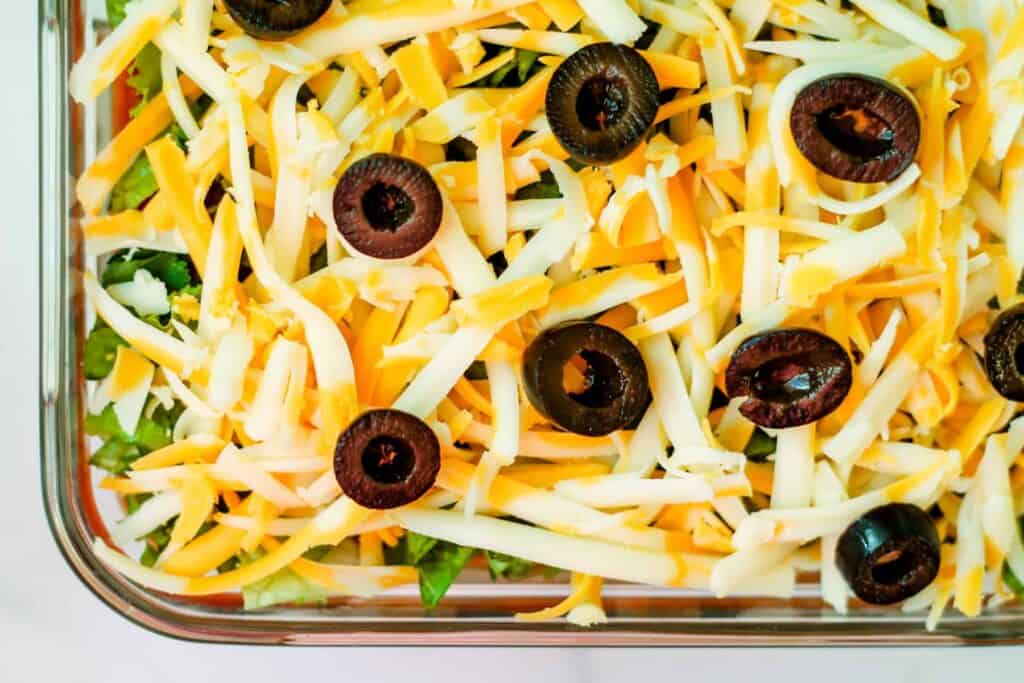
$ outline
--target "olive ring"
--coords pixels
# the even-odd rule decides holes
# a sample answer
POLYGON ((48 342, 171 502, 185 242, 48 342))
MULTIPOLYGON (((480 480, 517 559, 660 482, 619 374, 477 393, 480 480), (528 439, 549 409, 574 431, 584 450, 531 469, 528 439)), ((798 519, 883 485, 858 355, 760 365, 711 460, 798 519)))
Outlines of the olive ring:
POLYGON ((641 353, 626 337, 613 328, 589 322, 571 322, 545 330, 530 345, 524 354, 523 369, 524 388, 531 403, 538 411, 561 427, 575 433, 591 436, 601 436, 626 427, 639 418, 649 399, 648 376, 641 353), (585 365, 583 392, 572 393, 565 387, 564 370, 577 356, 585 365))
POLYGON ((789 328, 770 331, 752 336, 743 341, 734 353, 726 370, 725 381, 729 398, 746 397, 739 409, 745 417, 761 427, 774 428, 787 428, 811 423, 834 411, 843 401, 852 384, 852 364, 846 351, 833 339, 812 329, 789 328))
POLYGON ((562 147, 577 161, 593 165, 604 165, 623 158, 639 145, 655 120, 658 108, 659 87, 654 71, 640 53, 627 46, 608 43, 596 43, 581 48, 563 61, 552 75, 546 94, 545 104, 547 116, 552 132, 562 147))
POLYGON ((390 509, 411 503, 427 492, 433 485, 440 469, 440 444, 432 429, 416 416, 396 410, 371 410, 361 415, 339 436, 335 450, 334 467, 336 479, 343 492, 357 504, 373 509, 390 509))
POLYGON ((921 131, 920 117, 914 102, 900 90, 883 80, 862 74, 834 74, 811 82, 798 93, 790 111, 790 126, 794 142, 802 154, 820 171, 842 180, 863 183, 887 182, 895 179, 911 165, 918 147, 921 131))
POLYGON ((287 38, 312 25, 327 13, 333 0, 225 0, 224 4, 231 17, 247 34, 262 40, 281 40, 287 38))

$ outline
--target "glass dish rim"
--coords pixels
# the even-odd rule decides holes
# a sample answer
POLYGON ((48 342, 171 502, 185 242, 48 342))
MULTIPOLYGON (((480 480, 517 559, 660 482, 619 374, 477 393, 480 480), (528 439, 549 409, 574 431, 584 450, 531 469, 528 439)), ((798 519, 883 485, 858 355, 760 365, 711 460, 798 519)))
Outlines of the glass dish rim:
POLYGON ((71 178, 72 126, 76 113, 68 95, 68 61, 74 21, 82 22, 80 9, 85 0, 38 0, 39 21, 40 285, 40 442, 42 495, 48 523, 58 549, 77 578, 111 610, 154 633, 186 641, 242 644, 379 645, 636 646, 761 646, 852 645, 899 646, 1024 643, 1024 608, 995 612, 970 620, 949 615, 936 633, 928 634, 921 628, 922 616, 887 613, 876 619, 852 619, 810 612, 772 618, 664 618, 655 616, 622 619, 590 631, 562 623, 526 624, 508 619, 422 617, 392 620, 369 617, 327 617, 314 610, 276 610, 272 613, 246 613, 222 607, 185 605, 137 586, 108 569, 92 553, 76 495, 72 461, 81 446, 77 421, 81 386, 75 370, 82 301, 76 271, 70 265, 76 244, 66 231, 72 224, 71 178))

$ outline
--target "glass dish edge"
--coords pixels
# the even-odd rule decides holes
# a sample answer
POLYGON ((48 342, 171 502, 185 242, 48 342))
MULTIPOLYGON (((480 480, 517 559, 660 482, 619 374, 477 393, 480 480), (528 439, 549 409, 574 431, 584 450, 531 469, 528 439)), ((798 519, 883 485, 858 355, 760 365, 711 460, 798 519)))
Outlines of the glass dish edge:
MULTIPOLYGON (((970 620, 950 616, 935 634, 924 633, 921 615, 894 614, 873 619, 846 619, 805 610, 772 618, 627 618, 588 632, 563 623, 529 625, 507 619, 409 617, 396 620, 370 616, 331 618, 313 609, 249 614, 228 608, 186 606, 140 588, 116 575, 93 556, 76 488, 78 479, 73 464, 82 445, 79 420, 82 386, 76 372, 82 311, 77 272, 71 265, 79 245, 73 237, 71 186, 73 153, 72 124, 76 114, 68 96, 69 57, 75 40, 73 17, 81 21, 81 0, 39 0, 40 300, 41 469, 44 506, 53 538, 72 571, 103 603, 127 619, 155 633, 189 641, 246 644, 596 646, 754 646, 1014 644, 1024 642, 1024 609, 992 613, 970 620)), ((77 134, 83 137, 80 111, 77 134)))

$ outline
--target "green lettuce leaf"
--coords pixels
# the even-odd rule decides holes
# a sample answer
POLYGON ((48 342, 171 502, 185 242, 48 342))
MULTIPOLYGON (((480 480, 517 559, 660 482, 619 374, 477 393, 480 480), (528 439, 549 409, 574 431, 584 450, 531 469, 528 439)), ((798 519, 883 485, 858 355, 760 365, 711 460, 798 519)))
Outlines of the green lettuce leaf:
POLYGON ((101 281, 104 286, 132 281, 136 273, 140 268, 148 271, 155 277, 164 282, 169 292, 177 292, 193 285, 192 269, 190 259, 185 255, 144 250, 121 251, 110 259, 102 274, 101 281))
POLYGON ((126 440, 114 437, 109 439, 91 455, 90 464, 113 474, 123 474, 129 470, 132 463, 143 456, 138 446, 126 440))
POLYGON ((132 0, 106 0, 106 5, 108 20, 112 27, 119 25, 124 19, 126 14, 125 7, 132 0))
POLYGON ((202 294, 202 283, 197 284, 189 285, 175 293, 179 296, 191 296, 200 301, 202 294))
POLYGON ((438 539, 416 533, 417 532, 408 531, 405 536, 405 553, 404 564, 415 566, 419 564, 423 558, 439 543, 438 539))
MULTIPOLYGON (((422 604, 429 609, 437 606, 477 550, 413 532, 408 530, 397 547, 385 549, 385 557, 389 564, 414 566, 418 568, 422 604)), ((546 577, 552 570, 520 558, 490 551, 483 551, 492 579, 514 580, 525 578, 536 568, 542 568, 546 577)), ((559 570, 553 570, 556 575, 559 570)))
POLYGON ((327 266, 327 248, 326 243, 319 248, 310 256, 310 273, 314 273, 321 270, 327 266))
POLYGON ((147 103, 159 94, 162 90, 161 54, 158 48, 151 44, 147 44, 138 54, 131 68, 127 82, 138 94, 141 100, 131 113, 134 118, 147 103))
POLYGON ((752 462, 762 462, 766 460, 768 456, 774 454, 776 450, 776 439, 770 436, 766 432, 756 427, 751 439, 743 451, 752 462))
POLYGON ((165 447, 172 442, 171 434, 174 423, 163 419, 159 421, 144 417, 139 422, 132 441, 147 453, 165 447))
POLYGON ((516 60, 512 59, 492 73, 487 80, 487 84, 491 87, 499 87, 510 73, 516 68, 516 60))
POLYGON ((102 380, 111 372, 119 346, 128 346, 127 342, 101 320, 98 320, 86 340, 83 355, 83 368, 86 378, 90 380, 102 380))
POLYGON ((170 410, 158 405, 150 417, 145 416, 141 417, 134 433, 130 435, 125 432, 120 424, 114 411, 113 404, 108 404, 101 413, 86 415, 85 426, 87 434, 104 439, 104 444, 91 455, 90 464, 114 474, 122 474, 128 470, 134 461, 146 454, 170 444, 174 425, 184 408, 180 405, 170 410))
MULTIPOLYGON (((245 610, 252 610, 280 604, 323 604, 329 596, 329 591, 304 579, 288 568, 284 568, 258 581, 245 586, 242 590, 245 610)), ((242 553, 237 556, 237 564, 241 566, 255 561, 263 556, 264 552, 258 550, 252 553, 242 553)))
POLYGON ((561 198, 561 193, 553 175, 550 171, 544 171, 541 175, 541 179, 537 182, 519 188, 515 195, 515 199, 519 200, 528 199, 544 199, 561 198))
POLYGON ((484 551, 484 554, 492 580, 505 579, 521 579, 527 576, 532 570, 534 566, 532 562, 516 557, 495 552, 489 551, 484 551))
POLYGON ((525 83, 528 79, 534 67, 537 63, 540 53, 529 50, 519 49, 516 54, 517 75, 520 84, 525 83))
MULTIPOLYGON (((128 83, 140 96, 141 102, 132 113, 133 117, 151 99, 157 95, 162 89, 162 80, 160 64, 161 55, 158 49, 152 44, 148 44, 140 51, 130 69, 128 83)), ((118 26, 125 19, 127 3, 131 0, 106 0, 106 4, 108 20, 112 27, 118 26)))
POLYGON ((525 83, 534 72, 538 63, 539 53, 524 49, 517 49, 513 58, 508 62, 491 74, 471 85, 479 87, 518 87, 525 83))
MULTIPOLYGON (((118 181, 112 189, 109 209, 112 214, 125 210, 138 208, 158 191, 158 184, 147 156, 143 153, 138 156, 129 169, 118 181)), ((171 136, 184 151, 187 137, 178 125, 174 122, 164 134, 171 136)), ((201 104, 195 104, 191 106, 193 114, 199 115, 209 103, 204 100, 201 104)), ((137 113, 138 107, 132 113, 133 117, 137 113)), ((158 87, 155 92, 160 92, 158 87)))
POLYGON ((128 441, 128 437, 122 428, 111 403, 100 414, 87 414, 85 422, 85 427, 87 434, 107 439, 114 438, 120 438, 128 441))
POLYGON ((177 518, 175 518, 164 525, 160 526, 145 537, 145 546, 143 552, 140 557, 140 563, 145 566, 151 568, 155 566, 156 562, 160 555, 170 542, 170 538, 173 525, 177 518))
POLYGON ((140 154, 129 169, 118 181, 112 189, 109 207, 110 213, 117 213, 131 209, 135 209, 157 192, 158 185, 151 166, 145 154, 140 154))
MULTIPOLYGON (((169 543, 172 531, 179 517, 175 516, 162 525, 158 527, 141 539, 146 543, 140 558, 140 563, 148 567, 153 567, 156 561, 169 543)), ((138 510, 144 502, 151 498, 153 494, 146 493, 142 494, 129 494, 123 497, 126 510, 126 514, 130 515, 138 510)), ((201 536, 214 527, 213 523, 208 521, 202 525, 196 535, 201 536)))
POLYGON ((477 550, 444 541, 438 541, 418 564, 421 600, 425 607, 429 609, 436 607, 477 550))
POLYGON ((1007 564, 1004 567, 1002 577, 1005 584, 1013 593, 1019 597, 1024 597, 1024 583, 1022 583, 1007 564))
POLYGON ((304 579, 288 568, 284 568, 261 580, 246 586, 242 589, 245 610, 258 609, 280 604, 323 604, 330 595, 327 590, 304 579))

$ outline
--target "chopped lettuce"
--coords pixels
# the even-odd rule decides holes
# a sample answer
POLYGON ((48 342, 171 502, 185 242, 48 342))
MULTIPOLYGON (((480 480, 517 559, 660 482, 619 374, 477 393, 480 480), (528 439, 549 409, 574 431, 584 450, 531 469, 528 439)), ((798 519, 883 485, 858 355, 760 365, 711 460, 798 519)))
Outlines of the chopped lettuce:
POLYGON ((132 463, 143 455, 140 450, 134 443, 115 437, 109 439, 91 455, 90 464, 113 474, 122 474, 130 469, 132 463))
POLYGON ((116 27, 125 19, 126 13, 126 7, 131 0, 106 0, 106 5, 108 20, 112 27, 116 27))
POLYGON ((525 49, 516 49, 514 58, 489 75, 472 84, 477 87, 519 87, 528 80, 530 76, 534 74, 539 67, 539 53, 525 49))
POLYGON ((174 522, 178 518, 175 518, 166 524, 159 527, 145 537, 145 546, 143 552, 140 557, 140 563, 145 566, 150 567, 155 566, 157 560, 169 543, 174 522))
POLYGON ((760 428, 756 428, 744 450, 745 455, 753 462, 762 462, 766 460, 768 456, 774 454, 776 450, 776 439, 770 436, 760 428))
MULTIPOLYGON (((139 104, 131 114, 136 115, 140 108, 161 91, 162 87, 162 79, 160 61, 161 57, 158 49, 153 44, 147 44, 140 52, 129 69, 128 85, 134 89, 141 99, 139 104)), ((127 5, 130 0, 107 0, 106 4, 108 20, 112 27, 119 25, 125 18, 127 5)))
POLYGON ((444 541, 438 541, 418 563, 420 591, 422 604, 429 609, 436 607, 477 550, 444 541))
MULTIPOLYGON (((429 609, 436 607, 470 560, 476 553, 478 549, 462 546, 413 532, 408 530, 397 548, 385 550, 388 563, 415 566, 419 570, 420 592, 423 605, 429 609)), ((540 566, 517 557, 489 551, 483 551, 492 580, 504 579, 513 580, 525 578, 540 566)), ((546 576, 549 570, 544 567, 546 576)))
POLYGON ((132 67, 127 81, 128 85, 134 89, 141 99, 131 113, 133 117, 152 99, 162 91, 161 55, 158 48, 151 44, 147 44, 138 54, 132 67))
POLYGON ((386 558, 389 563, 414 566, 419 570, 419 578, 421 601, 427 609, 436 607, 477 550, 413 532, 408 530, 403 537, 401 543, 393 549, 386 549, 386 558))
POLYGON ((198 284, 194 284, 186 286, 175 292, 175 296, 191 296, 197 300, 201 299, 202 291, 202 283, 198 284))
POLYGON ((282 604, 323 604, 329 595, 327 590, 304 579, 288 568, 284 568, 261 580, 244 586, 242 590, 245 610, 257 609, 282 604))
MULTIPOLYGON (((158 527, 141 539, 146 543, 140 558, 140 563, 147 567, 153 567, 157 560, 169 543, 173 529, 179 517, 174 516, 162 525, 158 527)), ((151 498, 153 494, 144 493, 142 494, 127 494, 123 499, 127 516, 138 510, 144 502, 151 498)), ((215 526, 212 522, 207 521, 200 528, 196 535, 200 537, 215 526)), ((217 571, 222 571, 223 564, 217 571)))
POLYGON ((83 355, 83 368, 86 379, 93 380, 102 380, 111 372, 116 356, 118 347, 129 344, 101 320, 98 320, 86 340, 83 355))
POLYGON ((487 84, 491 87, 499 87, 510 73, 516 68, 516 60, 513 59, 499 68, 487 78, 487 84))
MULTIPOLYGON (((308 581, 286 567, 256 582, 246 585, 242 589, 245 610, 258 609, 281 604, 323 604, 329 596, 329 592, 324 588, 308 581)), ((262 550, 241 555, 237 558, 240 565, 251 563, 263 555, 262 550)))
POLYGON ((562 196, 557 183, 550 171, 544 171, 541 175, 541 179, 534 183, 519 188, 514 198, 518 200, 529 199, 546 199, 561 198, 562 196))
POLYGON ((179 405, 169 411, 159 404, 148 418, 144 413, 139 422, 133 435, 128 435, 122 428, 111 403, 99 414, 86 415, 85 426, 87 434, 105 439, 104 444, 91 455, 90 464, 114 474, 122 474, 128 470, 134 461, 146 454, 170 444, 173 427, 184 408, 179 405))
POLYGON ((159 406, 154 410, 152 418, 143 417, 139 422, 132 440, 146 452, 154 451, 171 443, 171 434, 173 427, 184 408, 183 404, 169 410, 159 406))
POLYGON ((504 579, 520 579, 525 577, 531 572, 535 565, 532 562, 512 556, 490 551, 484 551, 484 556, 487 562, 490 575, 493 580, 504 579))
POLYGON ((145 155, 141 153, 129 169, 117 182, 111 192, 109 211, 115 213, 137 208, 158 191, 158 185, 150 163, 145 155))
POLYGON ((169 292, 178 292, 194 285, 192 264, 188 256, 174 253, 143 250, 127 250, 115 254, 108 262, 102 274, 101 280, 104 287, 118 283, 131 282, 139 268, 144 269, 165 283, 169 292))
POLYGON ((326 242, 311 255, 309 270, 311 274, 321 270, 327 266, 327 247, 326 242))
MULTIPOLYGON (((168 411, 161 404, 143 414, 133 434, 127 434, 120 425, 111 403, 100 414, 91 414, 86 417, 85 426, 88 434, 102 438, 105 442, 91 455, 91 464, 114 474, 122 474, 141 456, 170 444, 173 427, 184 408, 180 403, 168 411)), ((137 271, 144 269, 163 282, 174 297, 186 293, 198 296, 202 289, 193 275, 194 270, 187 256, 169 253, 140 250, 125 250, 111 257, 101 276, 104 286, 132 281, 137 271)), ((86 341, 83 362, 83 370, 88 380, 101 380, 108 376, 115 362, 118 348, 128 343, 102 321, 98 321, 86 341)), ((138 317, 145 322, 161 329, 166 329, 168 316, 148 315, 138 317)))
POLYGON ((405 551, 404 564, 412 566, 417 566, 420 562, 438 543, 438 539, 410 531, 405 534, 404 553, 405 551))
POLYGON ((522 49, 517 51, 516 58, 517 74, 520 84, 525 83, 533 72, 534 68, 537 64, 539 56, 538 52, 522 49))
POLYGON ((1024 584, 1014 573, 1008 564, 1004 566, 1002 577, 1005 584, 1017 597, 1024 597, 1024 584))
MULTIPOLYGON (((143 153, 135 161, 114 187, 111 193, 109 210, 114 213, 137 208, 157 191, 157 183, 147 158, 143 153)), ((162 91, 161 58, 159 50, 151 44, 147 44, 139 53, 129 68, 127 83, 141 99, 131 113, 133 117, 154 97, 162 91)), ((115 27, 125 19, 127 3, 131 0, 107 0, 106 5, 109 24, 115 27)))
MULTIPOLYGON (((148 567, 153 567, 156 561, 168 544, 177 516, 175 516, 164 524, 158 527, 144 537, 145 546, 140 558, 140 563, 148 567)), ((129 515, 137 511, 145 501, 152 497, 152 494, 147 493, 143 494, 129 494, 124 497, 125 513, 129 515)))
POLYGON ((86 432, 90 435, 108 439, 116 437, 127 440, 128 438, 122 429, 112 405, 108 405, 100 414, 88 414, 85 421, 86 432))
MULTIPOLYGON (((109 208, 110 213, 116 213, 126 210, 139 208, 142 204, 156 193, 159 187, 148 158, 145 154, 140 154, 129 169, 117 182, 111 192, 109 208)), ((165 134, 170 135, 184 150, 187 137, 178 124, 174 123, 168 129, 165 134)), ((203 108, 192 106, 194 115, 203 108)), ((132 112, 133 116, 137 114, 138 107, 132 112)))

